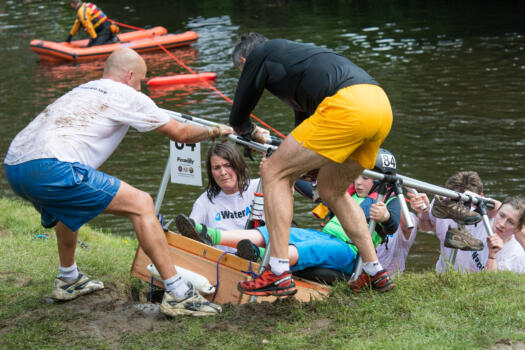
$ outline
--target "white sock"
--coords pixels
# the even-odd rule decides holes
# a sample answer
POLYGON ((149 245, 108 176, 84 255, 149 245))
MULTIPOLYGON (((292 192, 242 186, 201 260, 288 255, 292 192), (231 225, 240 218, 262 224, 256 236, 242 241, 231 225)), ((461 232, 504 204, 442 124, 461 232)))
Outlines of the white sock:
POLYGON ((164 285, 167 292, 171 292, 176 298, 182 298, 188 290, 189 288, 186 284, 182 278, 181 274, 177 274, 166 280, 163 280, 164 285))
POLYGON ((272 272, 276 275, 280 275, 284 273, 285 272, 290 270, 289 259, 284 259, 271 256, 270 255, 269 263, 272 272))
POLYGON ((67 267, 63 267, 59 265, 59 272, 58 277, 63 279, 67 282, 71 282, 77 279, 79 275, 79 274, 76 262, 74 262, 71 266, 67 267))
POLYGON ((370 276, 375 276, 379 271, 383 270, 383 268, 381 264, 376 260, 377 261, 368 262, 364 262, 363 265, 363 270, 370 276))

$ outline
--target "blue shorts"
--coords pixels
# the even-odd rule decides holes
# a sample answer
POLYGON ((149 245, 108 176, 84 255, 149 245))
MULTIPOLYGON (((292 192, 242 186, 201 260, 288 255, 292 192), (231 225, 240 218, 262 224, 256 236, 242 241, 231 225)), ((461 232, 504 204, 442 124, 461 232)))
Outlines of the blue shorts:
MULTIPOLYGON (((292 271, 299 271, 311 267, 323 267, 341 271, 347 274, 353 273, 355 259, 356 255, 349 246, 334 236, 312 229, 304 229, 293 227, 290 230, 290 235, 289 244, 293 245, 297 248, 299 256, 297 265, 291 267, 292 271)), ((264 238, 265 242, 268 243, 269 235, 266 226, 257 228, 264 238)))
POLYGON ((53 227, 59 221, 73 231, 78 230, 81 226, 101 213, 109 204, 117 193, 120 186, 120 180, 83 164, 64 162, 54 159, 38 159, 15 165, 4 165, 8 181, 15 193, 25 199, 31 202, 41 215, 41 223, 45 228, 53 227))

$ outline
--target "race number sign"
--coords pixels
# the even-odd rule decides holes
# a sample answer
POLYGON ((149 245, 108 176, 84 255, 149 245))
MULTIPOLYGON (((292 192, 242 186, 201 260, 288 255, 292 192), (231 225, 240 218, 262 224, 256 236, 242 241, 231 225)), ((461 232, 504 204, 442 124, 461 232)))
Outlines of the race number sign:
POLYGON ((201 159, 200 144, 187 144, 170 141, 170 162, 171 182, 176 183, 197 186, 202 186, 201 163, 201 159))

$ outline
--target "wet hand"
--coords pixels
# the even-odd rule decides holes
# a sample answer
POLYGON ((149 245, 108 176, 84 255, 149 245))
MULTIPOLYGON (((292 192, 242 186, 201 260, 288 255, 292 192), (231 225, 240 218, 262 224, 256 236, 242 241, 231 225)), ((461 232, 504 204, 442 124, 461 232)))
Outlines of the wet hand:
POLYGON ((219 129, 219 137, 227 136, 228 135, 233 134, 233 129, 229 126, 222 124, 217 124, 217 128, 219 129))
POLYGON ((387 209, 385 203, 381 202, 377 203, 374 203, 370 208, 370 218, 377 222, 386 222, 390 218, 390 214, 387 209))
POLYGON ((493 234, 493 235, 487 237, 487 245, 489 249, 489 257, 495 257, 495 254, 500 251, 503 247, 503 240, 497 234, 493 234))
POLYGON ((410 200, 410 205, 413 210, 419 213, 426 213, 429 211, 430 207, 430 203, 428 197, 425 193, 419 193, 416 195, 410 192, 407 192, 407 195, 410 200), (421 209, 426 206, 425 210, 421 209))
POLYGON ((265 135, 270 135, 270 134, 269 130, 256 126, 252 132, 251 137, 254 141, 264 144, 266 142, 265 135))

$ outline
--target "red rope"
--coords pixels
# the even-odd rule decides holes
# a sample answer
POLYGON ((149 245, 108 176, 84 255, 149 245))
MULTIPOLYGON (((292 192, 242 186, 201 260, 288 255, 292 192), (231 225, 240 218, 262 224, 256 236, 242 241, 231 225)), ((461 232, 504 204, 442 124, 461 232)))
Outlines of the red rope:
POLYGON ((109 21, 123 27, 136 30, 146 30, 143 28, 141 28, 128 25, 121 23, 111 19, 109 19, 109 21))
MULTIPOLYGON (((180 65, 192 74, 198 74, 190 68, 181 61, 170 52, 161 44, 155 44, 158 46, 167 54, 172 58, 180 65)), ((207 81, 202 79, 200 80, 211 90, 220 96, 228 102, 232 104, 234 102, 207 81)), ((274 132, 282 138, 286 136, 253 114, 249 115, 254 119, 274 132)), ((111 22, 116 24, 120 26, 136 30, 145 30, 142 28, 135 27, 128 25, 124 24, 110 19, 111 22)))

